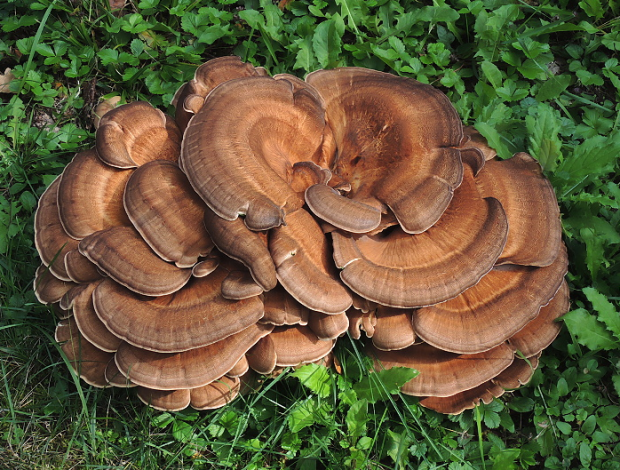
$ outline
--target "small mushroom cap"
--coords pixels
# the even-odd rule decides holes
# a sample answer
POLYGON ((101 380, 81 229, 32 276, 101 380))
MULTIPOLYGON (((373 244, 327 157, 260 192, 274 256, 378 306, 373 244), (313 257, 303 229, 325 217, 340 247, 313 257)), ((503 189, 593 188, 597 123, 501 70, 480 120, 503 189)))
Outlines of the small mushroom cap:
POLYGON ((277 277, 284 288, 299 302, 312 310, 329 314, 336 314, 346 311, 352 304, 351 294, 339 281, 333 265, 331 250, 319 225, 307 211, 300 209, 290 214, 287 218, 287 225, 278 227, 272 230, 269 241, 269 248, 276 267, 277 277))
POLYGON ((206 209, 204 217, 204 224, 217 248, 230 257, 244 264, 250 271, 256 283, 266 291, 273 289, 277 283, 276 270, 267 246, 266 236, 262 233, 250 231, 241 219, 227 221, 219 217, 212 210, 206 209))
POLYGON ((493 269, 475 285, 451 300, 432 306, 419 309, 413 313, 413 327, 421 339, 438 348, 456 353, 469 354, 491 349, 511 337, 537 316, 542 306, 546 305, 557 293, 567 269, 567 256, 566 249, 562 247, 555 262, 551 266, 541 268, 522 266, 501 267, 493 269))
POLYGON ((537 317, 509 339, 509 343, 512 348, 519 351, 526 357, 530 357, 537 354, 550 345, 560 332, 561 324, 555 321, 567 312, 570 306, 568 284, 564 281, 555 297, 550 301, 548 305, 544 306, 537 317))
POLYGON ((96 134, 96 146, 99 157, 108 165, 119 168, 133 168, 153 160, 166 160, 177 161, 179 155, 181 140, 181 133, 174 121, 168 117, 164 113, 145 102, 134 102, 116 108, 103 116, 96 134))
POLYGON ((242 356, 240 360, 224 375, 227 377, 232 378, 239 377, 247 373, 249 369, 249 363, 246 356, 242 356))
POLYGON ((175 390, 157 390, 144 387, 137 387, 137 396, 143 403, 157 410, 164 411, 179 411, 189 407, 191 400, 191 393, 189 389, 175 390))
POLYGON ((95 233, 83 239, 79 245, 79 251, 117 282, 137 293, 152 296, 163 296, 177 291, 183 287, 191 277, 191 269, 181 269, 172 264, 165 262, 154 253, 133 227, 119 226, 95 233))
POLYGON ((245 299, 263 294, 263 288, 257 284, 247 270, 232 270, 229 274, 222 282, 221 287, 222 296, 226 299, 237 300, 245 299))
POLYGON ((298 325, 307 325, 310 310, 298 302, 279 285, 275 289, 264 293, 264 315, 260 322, 271 324, 277 326, 300 324, 298 325))
POLYGON ((294 366, 319 360, 329 353, 335 345, 335 341, 331 340, 322 340, 306 326, 284 326, 280 327, 275 327, 269 338, 273 343, 277 359, 276 366, 294 366))
POLYGON ((200 278, 201 277, 205 277, 215 271, 220 264, 221 260, 220 256, 218 252, 212 252, 207 258, 198 262, 192 269, 192 276, 200 278))
POLYGON ((349 324, 348 318, 346 312, 334 315, 329 315, 319 312, 310 312, 308 327, 316 334, 319 339, 326 340, 335 340, 340 336, 341 336, 348 330, 349 324))
POLYGON ((34 287, 35 294, 39 302, 45 304, 55 303, 59 302, 62 298, 70 289, 76 285, 75 283, 58 279, 45 265, 41 265, 36 272, 34 287))
POLYGON ((320 148, 325 124, 321 103, 304 89, 297 90, 289 80, 277 80, 267 77, 251 77, 231 80, 220 85, 208 96, 207 103, 194 117, 186 130, 182 147, 182 166, 195 190, 216 214, 226 220, 234 220, 240 215, 245 215, 244 223, 252 230, 265 230, 283 224, 289 198, 297 208, 298 196, 289 185, 293 165, 298 162, 311 161, 320 148))
POLYGON ((537 266, 548 266, 555 260, 562 241, 562 231, 559 208, 551 182, 544 177, 539 163, 527 154, 521 152, 506 160, 489 160, 476 179, 476 183, 480 188, 482 195, 498 199, 504 208, 510 228, 505 249, 499 259, 498 264, 506 263, 537 266))
POLYGON ((58 206, 58 190, 62 176, 58 176, 50 185, 42 195, 39 201, 34 223, 35 229, 35 246, 44 265, 49 266, 49 269, 56 278, 65 281, 72 281, 68 274, 64 262, 66 253, 72 250, 77 249, 78 241, 70 237, 66 232, 63 227, 59 217, 58 206))
POLYGON ((481 403, 488 404, 495 398, 502 396, 506 391, 492 380, 484 383, 472 389, 463 391, 454 395, 446 397, 427 397, 420 400, 419 404, 425 407, 444 414, 457 415, 468 409, 472 409, 481 403))
POLYGON ((175 119, 180 129, 184 131, 192 117, 202 106, 207 95, 218 85, 225 82, 236 78, 265 75, 265 72, 258 70, 250 64, 242 62, 240 58, 236 56, 225 56, 210 60, 198 67, 195 72, 194 79, 181 87, 176 93, 172 101, 172 105, 176 107, 175 119))
POLYGON ((67 234, 73 238, 80 240, 91 234, 111 227, 131 224, 123 207, 123 191, 132 171, 116 169, 105 164, 99 159, 95 150, 91 149, 77 154, 64 170, 58 190, 58 203, 60 219, 67 234))
POLYGON ((103 277, 97 268, 97 266, 80 253, 77 248, 66 253, 65 258, 65 268, 68 275, 75 283, 87 283, 95 281, 103 277))
POLYGON ((105 371, 105 377, 108 383, 112 386, 122 388, 130 388, 137 386, 126 377, 121 373, 117 366, 113 358, 108 364, 105 371))
POLYGON ((356 308, 352 308, 348 310, 347 314, 349 318, 349 333, 353 339, 359 340, 361 337, 361 330, 365 330, 367 338, 371 338, 374 336, 375 328, 377 321, 375 312, 376 310, 361 311, 356 308))
POLYGON ((246 358, 250 367, 259 374, 264 374, 264 375, 272 373, 276 367, 277 363, 277 354, 273 340, 269 334, 259 340, 248 352, 246 358))
POLYGON ((416 339, 416 333, 412 325, 412 311, 381 306, 376 310, 376 322, 373 329, 372 340, 374 346, 378 349, 387 351, 394 350, 399 350, 413 345, 416 339))
POLYGON ((371 355, 375 357, 375 367, 378 371, 383 368, 388 369, 395 367, 408 367, 420 371, 419 375, 405 384, 401 389, 403 393, 415 396, 426 396, 447 397, 474 388, 495 377, 509 366, 514 360, 513 350, 505 343, 482 353, 467 355, 459 355, 440 350, 429 345, 422 343, 402 350, 394 351, 382 351, 375 348, 370 349, 371 355))
POLYGON ((336 227, 352 233, 367 233, 377 228, 381 222, 381 211, 376 207, 351 199, 342 196, 336 190, 325 184, 315 184, 307 189, 305 193, 305 200, 312 212, 325 221, 336 227))
POLYGON ((528 382, 532 376, 538 364, 538 359, 535 357, 527 361, 515 358, 513 363, 496 377, 472 389, 464 391, 448 397, 428 397, 420 400, 421 405, 441 413, 456 415, 468 409, 471 409, 478 405, 482 402, 488 404, 495 398, 502 396, 507 388, 516 388, 528 382))
POLYGON ((61 348, 65 354, 71 366, 75 371, 84 381, 93 386, 102 388, 109 385, 105 377, 105 372, 107 365, 113 357, 112 353, 104 352, 96 347, 82 336, 74 319, 62 320, 57 326, 55 334, 55 338, 58 343, 62 343, 61 348))
POLYGON ((263 316, 263 305, 258 296, 239 301, 227 300, 222 297, 220 288, 222 281, 228 274, 228 269, 221 267, 207 277, 193 279, 191 283, 183 289, 171 295, 148 299, 144 299, 110 280, 105 280, 98 286, 93 295, 95 310, 109 330, 129 343, 141 348, 162 352, 178 352, 205 346, 220 341, 229 336, 245 329, 258 321, 263 316))
POLYGON ((201 410, 207 410, 219 408, 229 403, 240 394, 241 381, 239 377, 232 377, 224 376, 219 379, 205 386, 190 389, 191 405, 194 409, 201 410))
POLYGON ((97 281, 84 286, 74 298, 72 304, 75 321, 81 333, 88 341, 101 350, 108 352, 115 352, 123 341, 113 334, 105 325, 96 314, 93 304, 92 294, 95 289, 102 281, 97 281))
POLYGON ((234 366, 245 353, 261 338, 271 332, 272 327, 259 324, 254 324, 246 329, 220 341, 207 346, 177 353, 158 353, 138 348, 125 343, 120 346, 115 356, 116 363, 120 371, 132 381, 138 385, 159 390, 174 390, 182 388, 193 388, 206 385, 221 377, 234 366))
POLYGON ((185 176, 175 163, 163 160, 157 160, 145 164, 135 170, 127 183, 124 195, 124 205, 131 222, 147 243, 163 260, 173 262, 180 268, 193 267, 199 257, 207 255, 214 246, 204 226, 203 220, 206 207, 200 198, 194 192, 185 176))
POLYGON ((375 198, 390 207, 407 233, 418 233, 425 231, 437 221, 452 199, 453 191, 461 183, 462 167, 458 147, 463 135, 462 126, 459 116, 445 95, 432 87, 413 80, 367 69, 353 67, 316 71, 306 76, 306 81, 318 90, 325 103, 326 119, 334 134, 338 155, 332 171, 351 184, 350 197, 354 199, 375 198))
POLYGON ((346 285, 359 295, 383 305, 400 308, 412 308, 436 304, 454 297, 466 289, 474 285, 491 270, 503 249, 508 231, 508 225, 501 204, 494 198, 481 198, 473 181, 473 174, 467 166, 463 183, 456 191, 455 198, 438 223, 425 232, 411 236, 397 226, 374 236, 356 236, 339 231, 333 232, 334 259, 338 267, 342 269, 340 276, 346 285))

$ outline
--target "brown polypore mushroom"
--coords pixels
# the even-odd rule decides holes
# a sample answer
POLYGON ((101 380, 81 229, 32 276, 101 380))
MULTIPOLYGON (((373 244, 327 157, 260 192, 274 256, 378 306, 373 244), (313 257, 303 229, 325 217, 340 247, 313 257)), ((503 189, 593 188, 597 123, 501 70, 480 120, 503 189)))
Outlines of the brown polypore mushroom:
POLYGON ((175 96, 176 122, 144 101, 120 106, 105 113, 98 126, 95 149, 80 152, 43 194, 35 217, 35 244, 43 263, 36 273, 35 294, 42 303, 49 303, 61 319, 56 336, 71 366, 89 383, 99 386, 137 387, 139 399, 161 410, 209 409, 225 405, 248 386, 252 371, 274 375, 303 364, 338 364, 332 352, 336 339, 347 331, 356 340, 365 331, 376 368, 404 366, 420 371, 401 391, 420 397, 420 404, 444 413, 460 413, 529 381, 541 353, 560 331, 556 319, 568 310, 567 263, 556 197, 537 162, 524 152, 502 162, 474 128, 464 127, 445 95, 434 88, 411 79, 356 67, 313 72, 305 80, 283 73, 270 78, 265 70, 226 56, 203 64, 175 96))

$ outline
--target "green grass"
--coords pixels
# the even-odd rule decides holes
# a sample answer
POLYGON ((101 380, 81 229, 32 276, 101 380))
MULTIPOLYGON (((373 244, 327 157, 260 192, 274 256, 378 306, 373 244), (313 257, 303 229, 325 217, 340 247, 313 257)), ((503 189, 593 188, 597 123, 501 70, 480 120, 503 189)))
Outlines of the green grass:
POLYGON ((291 2, 284 11, 271 1, 135 0, 120 13, 110 11, 105 1, 13 0, 0 3, 0 73, 10 66, 16 78, 0 101, 0 469, 346 468, 479 469, 620 469, 620 332, 618 308, 620 300, 620 196, 618 166, 620 151, 620 8, 616 2, 601 0, 538 2, 491 0, 478 1, 310 0, 291 2), (572 308, 560 337, 545 353, 530 385, 458 417, 446 417, 419 407, 416 399, 394 393, 403 377, 368 378, 359 343, 341 341, 336 352, 343 365, 343 375, 312 367, 264 381, 262 390, 214 412, 161 413, 143 406, 129 390, 93 390, 70 373, 52 336, 56 321, 53 311, 35 301, 31 282, 39 262, 33 242, 33 214, 38 197, 76 152, 93 144, 92 109, 101 98, 116 95, 127 101, 145 99, 167 111, 174 92, 206 59, 233 53, 274 73, 289 72, 302 76, 313 69, 355 65, 390 71, 433 84, 446 92, 467 124, 475 125, 503 157, 526 150, 541 162, 558 195, 569 254, 572 308))

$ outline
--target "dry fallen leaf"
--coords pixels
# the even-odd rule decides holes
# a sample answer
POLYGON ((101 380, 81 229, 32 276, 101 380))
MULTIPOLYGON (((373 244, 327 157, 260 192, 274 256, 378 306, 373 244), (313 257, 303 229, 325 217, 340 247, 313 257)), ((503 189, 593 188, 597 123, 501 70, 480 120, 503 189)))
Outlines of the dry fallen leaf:
POLYGON ((10 90, 10 83, 16 79, 10 68, 6 68, 3 74, 0 74, 0 93, 16 93, 10 90))

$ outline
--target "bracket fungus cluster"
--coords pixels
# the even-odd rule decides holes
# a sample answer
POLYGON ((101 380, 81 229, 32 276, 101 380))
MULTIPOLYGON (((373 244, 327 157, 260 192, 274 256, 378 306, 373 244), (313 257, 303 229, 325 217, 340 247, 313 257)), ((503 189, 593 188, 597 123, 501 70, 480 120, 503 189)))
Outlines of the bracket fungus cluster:
POLYGON ((313 362, 330 363, 335 340, 347 332, 358 340, 364 331, 376 368, 410 367, 420 371, 401 391, 419 397, 422 405, 444 413, 458 413, 529 381, 540 354, 558 334, 556 319, 568 309, 567 262, 555 193, 535 160, 524 152, 502 162, 473 129, 464 127, 446 96, 432 87, 407 78, 360 68, 315 71, 302 80, 286 73, 272 76, 232 56, 204 63, 174 97, 175 120, 142 101, 114 108, 99 120, 95 148, 79 153, 41 197, 36 217, 36 245, 42 261, 34 286, 40 302, 54 304, 60 319, 55 336, 74 369, 87 383, 100 387, 137 387, 141 400, 161 410, 221 407, 251 385, 251 373, 273 374, 285 367, 313 362))

